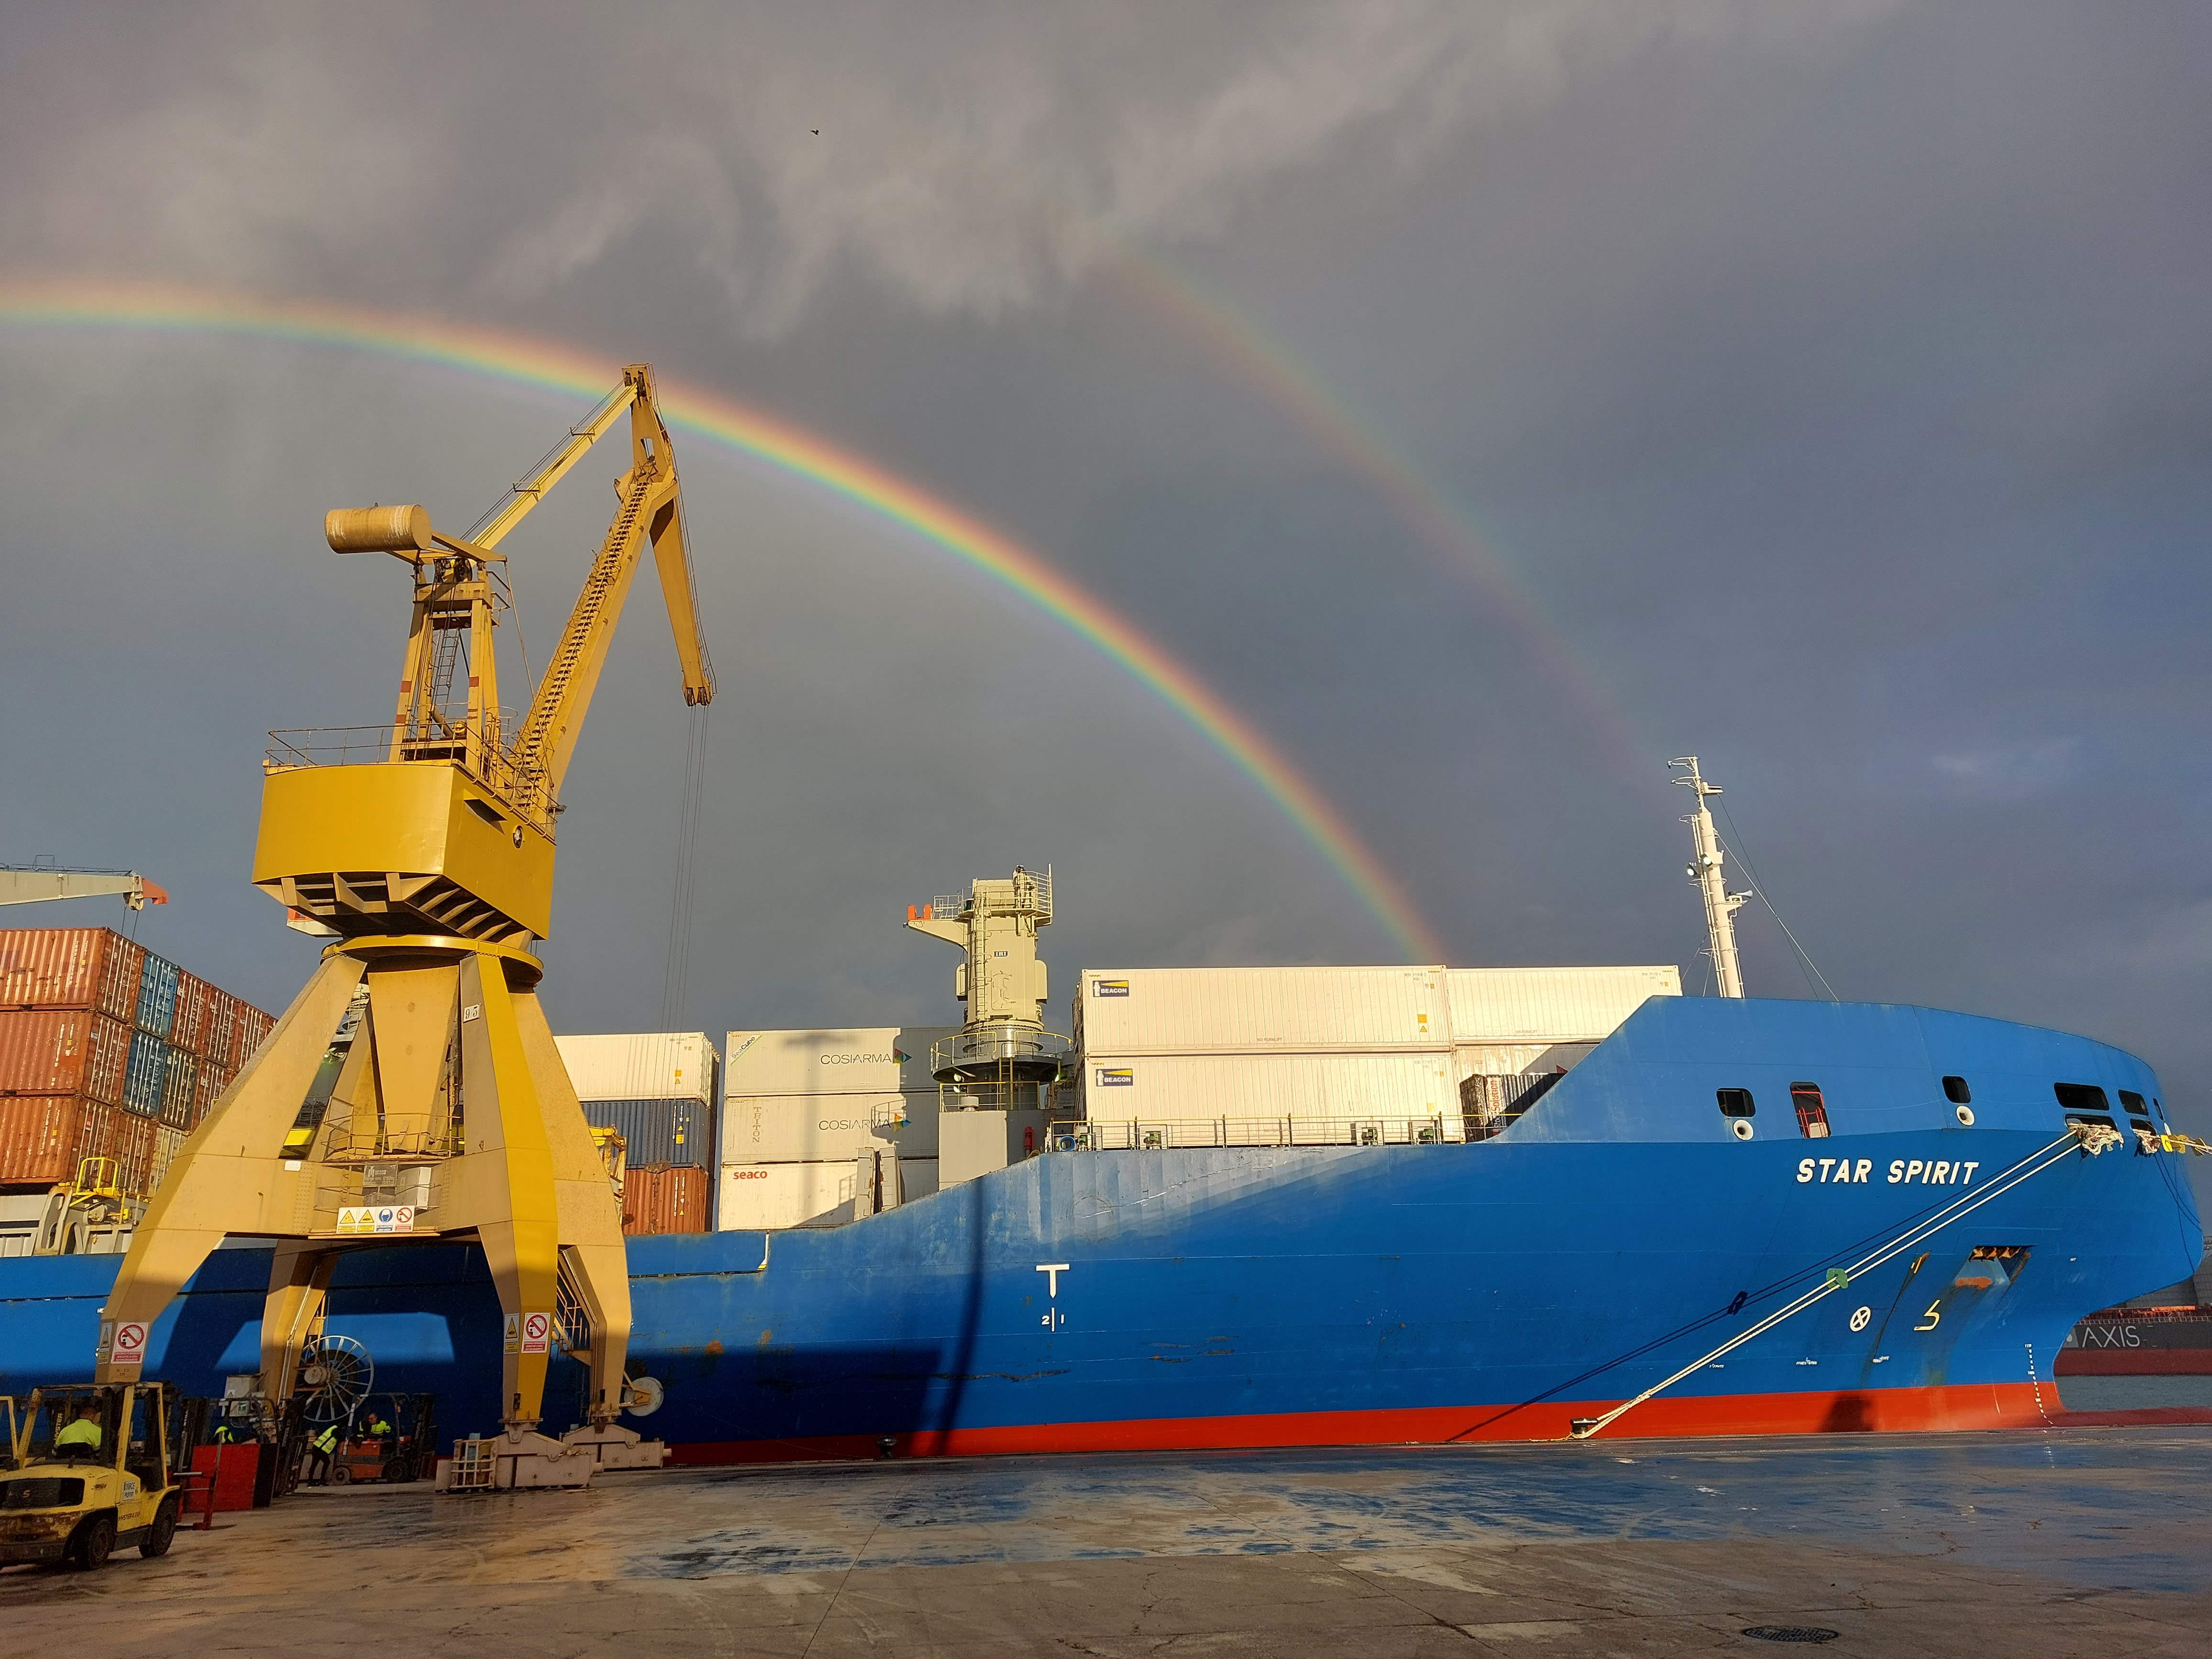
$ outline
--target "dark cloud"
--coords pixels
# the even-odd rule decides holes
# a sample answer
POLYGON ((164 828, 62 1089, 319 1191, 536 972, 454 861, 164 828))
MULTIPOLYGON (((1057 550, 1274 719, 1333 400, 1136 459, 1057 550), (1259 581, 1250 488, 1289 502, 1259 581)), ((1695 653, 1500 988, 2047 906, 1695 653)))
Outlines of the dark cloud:
MULTIPOLYGON (((1701 934, 1664 759, 1701 752, 1770 894, 1843 994, 1954 1006, 2084 1030, 2145 1054, 2201 1127, 2212 888, 2203 869, 2212 342, 2203 325, 2212 23, 2191 9, 1604 4, 1060 9, 985 6, 529 10, 29 8, 12 15, 0 64, 0 269, 143 277, 417 309, 639 357, 788 416, 915 477, 1042 551, 1173 649, 1296 757, 1389 862, 1463 961, 1697 960, 1701 934), (1133 298, 1121 272, 1147 258, 1181 267, 1310 362, 1336 398, 1486 529, 1552 634, 1532 638, 1307 424, 1133 298), (1551 677, 1563 650, 1627 735, 1625 760, 1551 677)), ((1381 958, 1396 947, 1276 811, 1162 705, 1093 649, 921 540, 695 441, 684 463, 719 665, 689 1018, 701 1024, 909 1018, 947 1010, 947 954, 896 933, 903 903, 1018 859, 1056 865, 1066 902, 1048 952, 1064 988, 1082 963, 1381 958)), ((320 552, 319 514, 337 501, 414 497, 465 523, 572 413, 559 398, 311 347, 0 328, 5 722, 0 845, 152 870, 179 894, 144 935, 270 1003, 285 1000, 309 954, 243 884, 263 729, 376 719, 399 642, 395 575, 320 552)), ((571 780, 550 995, 572 1026, 635 1025, 657 1011, 684 732, 657 598, 635 596, 571 780)), ((591 463, 514 544, 528 637, 549 644, 606 507, 591 463)), ((1755 989, 1808 992, 1780 930, 1755 911, 1743 923, 1755 989)))

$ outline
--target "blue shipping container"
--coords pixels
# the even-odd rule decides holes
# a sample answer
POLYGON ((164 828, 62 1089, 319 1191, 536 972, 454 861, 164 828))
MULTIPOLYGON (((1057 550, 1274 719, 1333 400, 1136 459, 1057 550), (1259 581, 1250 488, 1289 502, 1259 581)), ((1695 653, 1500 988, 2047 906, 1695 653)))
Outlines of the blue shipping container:
POLYGON ((161 1097, 160 1118, 165 1127, 180 1129, 190 1128, 200 1064, 199 1060, 184 1049, 172 1046, 167 1050, 164 1083, 161 1097))
POLYGON ((587 1121, 595 1127, 612 1128, 623 1135, 627 1144, 626 1163, 632 1167, 661 1164, 712 1168, 714 1161, 714 1108, 706 1103, 685 1099, 588 1100, 580 1103, 587 1121))
POLYGON ((121 1103, 125 1109, 139 1116, 158 1119, 161 1113, 162 1098, 167 1079, 168 1045, 159 1037, 141 1030, 133 1035, 126 1066, 121 1103))
POLYGON ((149 952, 145 959, 134 1022, 140 1030, 165 1039, 170 1035, 173 1022, 180 970, 177 965, 149 952))

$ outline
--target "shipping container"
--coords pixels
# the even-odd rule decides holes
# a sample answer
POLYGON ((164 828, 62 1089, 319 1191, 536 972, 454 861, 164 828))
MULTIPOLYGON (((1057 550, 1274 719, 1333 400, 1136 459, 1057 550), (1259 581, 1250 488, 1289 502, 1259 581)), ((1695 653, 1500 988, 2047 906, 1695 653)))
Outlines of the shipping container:
POLYGON ((708 1166, 714 1158, 714 1107, 698 1100, 586 1100, 581 1103, 585 1119, 594 1127, 613 1129, 623 1136, 627 1159, 633 1165, 708 1166))
POLYGON ((148 1190, 149 1194, 158 1190, 178 1152, 189 1137, 189 1132, 157 1125, 155 1131, 153 1159, 148 1190))
POLYGON ((1079 1048, 1116 1055, 1289 1052, 1304 1054, 1448 1048, 1451 1042, 1443 969, 1422 967, 1283 967, 1267 968, 1086 970, 1080 976, 1073 1034, 1079 1048))
POLYGON ((118 1184, 126 1194, 148 1195, 153 1189, 156 1139, 161 1126, 152 1120, 125 1113, 114 1115, 112 1139, 103 1154, 86 1152, 84 1156, 103 1155, 113 1158, 118 1167, 118 1184))
POLYGON ((708 1206, 709 1196, 707 1170, 697 1166, 662 1166, 631 1167, 625 1175, 623 1196, 623 1231, 627 1237, 703 1232, 708 1230, 708 1206))
POLYGON ((198 1056, 204 1054, 210 1008, 210 994, 215 988, 195 975, 179 970, 173 1016, 168 1038, 173 1047, 198 1056))
POLYGON ((718 1096, 720 1058, 707 1035, 703 1033, 579 1034, 555 1039, 572 1084, 581 1101, 605 1100, 680 1099, 712 1103, 718 1096))
POLYGON ((159 1118, 167 1077, 167 1045, 161 1039, 142 1030, 133 1035, 128 1056, 125 1080, 119 1103, 130 1113, 149 1118, 159 1118))
MULTIPOLYGON (((853 1201, 858 1182, 857 1159, 725 1166, 721 1173, 716 1219, 717 1231, 732 1231, 841 1224, 853 1218, 853 1201)), ((902 1203, 910 1203, 938 1192, 939 1161, 933 1158, 897 1159, 902 1203)))
POLYGON ((159 1121, 165 1127, 179 1129, 191 1128, 198 1082, 199 1059, 181 1048, 172 1047, 167 1051, 164 1082, 161 1097, 159 1121))
POLYGON ((173 963, 149 951, 140 981, 134 1021, 138 1029, 166 1040, 173 1026, 181 970, 173 963))
POLYGON ((1680 969, 1671 965, 1532 969, 1454 969, 1447 975, 1452 1036, 1458 1044, 1596 1042, 1611 1034, 1650 997, 1681 994, 1680 969))
POLYGON ((200 1061, 198 1085, 188 1128, 196 1127, 204 1119, 215 1103, 228 1087, 234 1074, 211 1059, 200 1061))
POLYGON ((237 1029, 240 1006, 238 999, 217 988, 210 988, 211 991, 204 1054, 212 1063, 226 1070, 234 1069, 237 1063, 235 1050, 238 1036, 237 1029))
POLYGON ((135 1017, 141 971, 146 955, 143 948, 107 928, 28 928, 0 930, 0 1007, 91 1007, 126 1021, 135 1017))
POLYGON ((88 1104, 80 1096, 15 1096, 0 1098, 0 1185, 51 1187, 74 1174, 88 1104))
POLYGON ((843 1093, 890 1095, 934 1090, 930 1056, 933 1043, 957 1031, 958 1026, 916 1026, 730 1031, 724 1059, 725 1097, 797 1096, 843 1093))
POLYGON ((27 1009, 0 1012, 0 1094, 83 1094, 111 1103, 119 1097, 131 1036, 129 1028, 121 1022, 88 1009, 27 1009))
POLYGON ((276 1022, 274 1017, 251 1005, 240 1004, 237 1023, 237 1035, 229 1064, 234 1072, 242 1066, 273 1029, 276 1022))
POLYGON ((878 1094, 842 1093, 790 1096, 730 1097, 725 1103, 721 1121, 721 1159, 724 1163, 749 1164, 849 1160, 863 1149, 896 1150, 902 1158, 937 1156, 939 1097, 933 1087, 926 1091, 878 1094))
POLYGON ((1388 1119, 1396 1122, 1441 1121, 1443 1139, 1462 1139, 1458 1084, 1449 1054, 1407 1053, 1260 1054, 1107 1055, 1093 1051, 1084 1057, 1085 1115, 1093 1123, 1218 1121, 1249 1127, 1231 1132, 1226 1144, 1275 1145, 1288 1137, 1268 1129, 1294 1117, 1314 1124, 1388 1119))

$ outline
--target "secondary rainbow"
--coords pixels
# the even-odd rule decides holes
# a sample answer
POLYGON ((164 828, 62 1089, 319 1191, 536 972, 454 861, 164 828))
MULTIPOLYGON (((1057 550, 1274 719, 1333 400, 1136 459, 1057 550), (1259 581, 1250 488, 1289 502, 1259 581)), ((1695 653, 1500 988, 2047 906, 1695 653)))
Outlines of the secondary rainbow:
MULTIPOLYGON (((1126 619, 1030 550, 913 483, 802 428, 680 378, 663 380, 665 408, 678 426, 837 495, 896 524, 1005 586, 1079 635, 1170 706, 1265 793, 1321 854, 1401 947, 1421 962, 1443 962, 1443 946, 1382 864, 1318 789, 1237 711, 1126 619)), ((13 327, 84 327, 191 335, 224 334, 373 353, 586 398, 601 393, 618 373, 618 363, 550 341, 489 328, 324 301, 280 301, 161 285, 52 280, 0 282, 0 323, 13 327)))

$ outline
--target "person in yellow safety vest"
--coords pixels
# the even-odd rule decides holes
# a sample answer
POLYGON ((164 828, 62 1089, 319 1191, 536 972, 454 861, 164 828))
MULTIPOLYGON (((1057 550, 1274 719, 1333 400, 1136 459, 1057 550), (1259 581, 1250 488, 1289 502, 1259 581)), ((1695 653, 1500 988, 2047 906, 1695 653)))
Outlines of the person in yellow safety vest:
POLYGON ((218 1423, 212 1437, 215 1444, 224 1445, 234 1443, 236 1437, 228 1420, 218 1423))
POLYGON ((393 1434, 392 1425, 380 1413, 373 1413, 365 1431, 368 1437, 379 1440, 387 1439, 393 1434))
POLYGON ((338 1441, 338 1427, 334 1424, 326 1426, 311 1440, 309 1448, 310 1467, 308 1478, 313 1484, 327 1484, 332 1460, 338 1441))
POLYGON ((58 1453, 66 1449, 81 1449, 85 1451, 98 1452, 104 1439, 99 1404, 88 1400, 78 1405, 76 1417, 55 1435, 53 1447, 58 1453))

